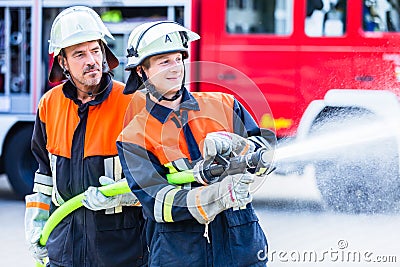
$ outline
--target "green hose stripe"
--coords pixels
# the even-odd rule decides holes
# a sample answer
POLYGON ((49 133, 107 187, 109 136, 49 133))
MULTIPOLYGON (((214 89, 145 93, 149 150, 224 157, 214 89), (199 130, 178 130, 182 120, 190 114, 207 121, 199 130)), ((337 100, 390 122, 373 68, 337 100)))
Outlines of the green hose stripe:
POLYGON ((174 184, 179 185, 187 183, 194 182, 195 180, 194 176, 193 175, 193 171, 189 170, 185 171, 175 173, 171 173, 166 175, 167 179, 170 184, 174 184))
MULTIPOLYGON (((45 225, 43 229, 42 234, 39 241, 40 245, 45 246, 46 243, 50 234, 57 225, 69 214, 82 206, 82 201, 84 197, 83 193, 82 193, 72 198, 56 209, 54 213, 50 216, 45 225)), ((130 192, 130 188, 126 182, 122 182, 116 183, 110 185, 99 187, 99 190, 106 196, 113 196, 130 192)))

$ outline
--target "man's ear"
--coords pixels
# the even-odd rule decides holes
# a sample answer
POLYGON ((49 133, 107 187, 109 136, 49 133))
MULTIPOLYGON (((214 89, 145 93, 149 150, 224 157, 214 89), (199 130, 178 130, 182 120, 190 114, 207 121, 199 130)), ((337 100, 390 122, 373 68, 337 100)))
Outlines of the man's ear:
POLYGON ((142 67, 141 66, 137 66, 136 68, 136 72, 138 75, 138 76, 142 78, 142 67))
POLYGON ((57 56, 58 63, 60 67, 64 70, 67 70, 68 72, 68 69, 65 63, 66 62, 65 57, 62 56, 64 55, 59 54, 61 55, 57 56))

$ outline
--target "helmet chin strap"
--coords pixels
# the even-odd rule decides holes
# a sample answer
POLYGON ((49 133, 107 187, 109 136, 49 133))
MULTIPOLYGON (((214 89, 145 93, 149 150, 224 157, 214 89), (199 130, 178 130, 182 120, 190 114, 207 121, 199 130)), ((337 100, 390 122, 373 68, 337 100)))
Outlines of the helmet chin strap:
POLYGON ((81 90, 77 87, 70 74, 68 70, 66 69, 64 60, 65 56, 65 53, 63 49, 60 52, 61 59, 62 63, 61 65, 63 72, 64 75, 74 86, 76 88, 80 91, 86 93, 88 92, 86 92, 81 90))
POLYGON ((182 94, 184 89, 185 73, 186 73, 184 69, 184 75, 181 87, 175 94, 173 97, 169 98, 167 98, 163 95, 159 93, 156 89, 154 85, 149 82, 147 76, 143 70, 144 69, 141 69, 142 79, 142 81, 149 93, 153 95, 159 102, 164 100, 167 101, 171 102, 179 98, 182 94))

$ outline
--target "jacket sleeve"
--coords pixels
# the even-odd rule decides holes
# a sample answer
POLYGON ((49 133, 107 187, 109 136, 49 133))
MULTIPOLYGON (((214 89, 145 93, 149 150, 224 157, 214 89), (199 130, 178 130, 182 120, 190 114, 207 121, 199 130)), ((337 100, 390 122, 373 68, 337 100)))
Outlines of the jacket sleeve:
POLYGON ((52 173, 50 165, 49 153, 46 148, 47 141, 46 130, 46 125, 40 118, 38 110, 34 127, 31 144, 31 149, 34 156, 39 165, 38 169, 35 174, 34 185, 33 191, 42 193, 51 197, 53 185, 52 178, 52 173))
POLYGON ((46 147, 46 135, 45 124, 40 119, 38 111, 36 118, 31 144, 31 149, 35 159, 39 162, 39 167, 35 174, 33 191, 34 193, 25 197, 26 206, 25 215, 25 226, 26 240, 30 243, 34 243, 38 242, 42 230, 49 217, 52 191, 52 184, 53 186, 51 171, 48 154, 46 147))
POLYGON ((235 133, 244 137, 248 137, 252 141, 255 143, 257 149, 264 147, 268 149, 274 148, 276 144, 276 137, 275 133, 270 130, 261 128, 258 126, 256 122, 251 115, 245 108, 242 104, 235 99, 234 102, 234 120, 233 124, 235 133))
POLYGON ((117 146, 122 168, 132 192, 136 195, 142 205, 146 216, 159 223, 166 222, 173 222, 191 219, 194 219, 187 207, 186 198, 188 191, 180 186, 172 185, 168 183, 166 178, 167 170, 152 153, 137 145, 131 143, 118 141, 117 146))
MULTIPOLYGON (((266 129, 260 128, 250 114, 241 103, 234 99, 234 132, 239 135, 245 137, 255 145, 255 152, 259 149, 266 149, 270 151, 274 150, 276 143, 276 137, 275 133, 270 130, 266 129)), ((269 153, 268 156, 269 156, 268 161, 270 163, 267 169, 266 166, 262 166, 259 168, 253 168, 248 171, 254 173, 259 176, 263 176, 270 173, 275 169, 273 166, 273 153, 269 153)))

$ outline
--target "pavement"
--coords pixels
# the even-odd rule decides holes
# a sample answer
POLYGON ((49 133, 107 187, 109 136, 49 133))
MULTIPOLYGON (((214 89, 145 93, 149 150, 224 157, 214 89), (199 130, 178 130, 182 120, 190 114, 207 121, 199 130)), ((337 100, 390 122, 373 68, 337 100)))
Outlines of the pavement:
POLYGON ((0 175, 0 225, 1 233, 0 252, 0 266, 15 266, 22 267, 35 266, 35 262, 29 252, 27 244, 25 242, 24 221, 25 205, 24 201, 20 200, 13 192, 9 183, 5 175, 0 175))

